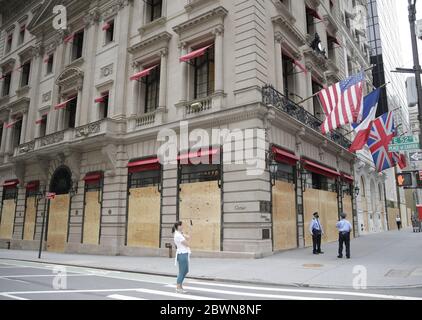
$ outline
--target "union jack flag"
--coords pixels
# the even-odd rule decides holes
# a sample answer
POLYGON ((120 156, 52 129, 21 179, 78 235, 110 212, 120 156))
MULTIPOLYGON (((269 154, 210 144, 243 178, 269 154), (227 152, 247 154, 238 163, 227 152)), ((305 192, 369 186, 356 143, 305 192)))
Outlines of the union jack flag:
POLYGON ((391 142, 396 135, 396 132, 394 123, 393 112, 390 111, 375 120, 372 127, 367 144, 372 154, 373 159, 378 172, 381 172, 390 168, 394 167, 401 157, 399 154, 393 153, 388 152, 388 147, 391 142))
POLYGON ((362 121, 363 107, 363 85, 365 81, 365 77, 364 72, 359 73, 320 91, 319 96, 326 118, 321 127, 322 134, 325 134, 347 124, 355 123, 359 123, 362 121))

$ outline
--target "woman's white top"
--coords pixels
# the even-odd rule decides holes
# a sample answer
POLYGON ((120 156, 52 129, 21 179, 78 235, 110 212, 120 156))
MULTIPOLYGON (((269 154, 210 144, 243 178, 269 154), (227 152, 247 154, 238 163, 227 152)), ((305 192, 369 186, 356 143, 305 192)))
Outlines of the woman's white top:
POLYGON ((186 239, 182 233, 178 231, 175 231, 174 236, 174 242, 176 246, 177 250, 176 252, 175 263, 177 266, 177 255, 180 254, 184 254, 188 253, 190 256, 191 252, 190 248, 184 245, 183 242, 187 240, 186 239))

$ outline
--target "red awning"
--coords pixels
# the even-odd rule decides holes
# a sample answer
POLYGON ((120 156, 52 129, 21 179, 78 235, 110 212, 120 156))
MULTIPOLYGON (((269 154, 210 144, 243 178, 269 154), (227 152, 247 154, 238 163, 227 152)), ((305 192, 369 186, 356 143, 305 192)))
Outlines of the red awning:
POLYGON ((90 173, 86 174, 83 180, 85 181, 85 184, 91 184, 99 182, 102 179, 103 175, 103 174, 99 172, 94 172, 96 173, 90 173))
POLYGON ((17 123, 22 120, 20 119, 18 119, 14 121, 7 124, 6 127, 7 128, 11 128, 17 123))
POLYGON ((321 16, 317 11, 318 10, 313 9, 308 6, 306 6, 306 10, 308 14, 309 14, 315 18, 322 21, 324 19, 321 16))
POLYGON ((77 98, 76 97, 76 96, 73 97, 67 100, 56 105, 54 108, 56 110, 62 109, 66 107, 69 102, 77 98))
POLYGON ((182 62, 187 62, 193 59, 204 55, 207 49, 214 45, 212 44, 205 47, 198 49, 187 54, 179 58, 179 61, 182 62))
POLYGON ((284 163, 288 164, 293 166, 296 165, 297 161, 299 161, 299 157, 298 157, 292 153, 289 152, 274 146, 272 148, 272 153, 274 154, 274 158, 277 162, 284 163))
POLYGON ((329 178, 336 178, 340 176, 340 173, 332 169, 316 163, 312 161, 308 160, 303 160, 304 168, 309 171, 325 176, 329 178))
POLYGON ((37 179, 36 181, 32 181, 27 183, 26 188, 27 191, 33 191, 37 189, 38 189, 40 183, 37 179))
POLYGON ((130 79, 131 81, 136 80, 138 80, 147 76, 150 75, 151 70, 155 69, 158 65, 156 65, 154 66, 137 73, 130 77, 130 79))
POLYGON ((111 26, 110 23, 105 23, 102 28, 103 32, 104 31, 108 30, 111 26))
POLYGON ((327 33, 328 40, 333 42, 340 46, 341 46, 341 44, 338 38, 334 35, 328 32, 327 33))
POLYGON ((102 96, 95 99, 94 102, 97 103, 101 103, 105 102, 105 98, 109 97, 108 96, 108 94, 106 94, 102 96))
POLYGON ((3 183, 3 187, 6 188, 12 188, 16 187, 19 183, 19 180, 18 179, 15 179, 11 180, 7 180, 3 183))
POLYGON ((290 58, 293 62, 293 64, 295 64, 299 69, 306 74, 308 73, 308 71, 304 65, 297 60, 288 52, 284 50, 283 49, 283 54, 290 58))
POLYGON ((161 165, 160 166, 159 158, 148 158, 139 160, 135 160, 128 163, 128 165, 129 173, 133 173, 147 171, 159 170, 161 165))
POLYGON ((345 173, 341 173, 341 176, 343 180, 351 184, 353 184, 354 180, 354 177, 350 175, 345 173))
POLYGON ((64 38, 64 43, 68 43, 73 40, 75 35, 73 34, 69 35, 68 36, 64 38))
POLYGON ((206 157, 211 157, 218 154, 220 151, 221 150, 217 148, 214 148, 210 149, 204 149, 179 155, 177 159, 178 159, 178 161, 184 160, 188 160, 206 157))

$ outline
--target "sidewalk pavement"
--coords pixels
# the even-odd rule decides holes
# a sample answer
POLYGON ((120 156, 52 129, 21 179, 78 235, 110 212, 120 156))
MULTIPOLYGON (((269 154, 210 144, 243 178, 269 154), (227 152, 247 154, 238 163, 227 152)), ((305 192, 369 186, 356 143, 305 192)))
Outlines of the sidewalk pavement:
MULTIPOLYGON (((352 260, 337 259, 337 243, 324 244, 323 250, 326 254, 313 256, 310 249, 300 249, 283 252, 263 259, 256 260, 234 259, 215 259, 195 258, 194 252, 191 258, 190 272, 188 278, 247 283, 272 284, 292 286, 351 289, 356 276, 353 272, 363 270, 355 266, 364 266, 367 273, 367 288, 397 288, 422 287, 422 234, 408 230, 394 231, 371 235, 363 236, 353 240, 351 244, 352 260)), ((110 256, 101 256, 70 254, 61 254, 44 252, 41 260, 37 259, 38 253, 34 251, 0 250, 0 259, 11 259, 42 262, 73 266, 77 266, 131 272, 176 276, 177 268, 174 264, 174 259, 165 258, 110 256)))

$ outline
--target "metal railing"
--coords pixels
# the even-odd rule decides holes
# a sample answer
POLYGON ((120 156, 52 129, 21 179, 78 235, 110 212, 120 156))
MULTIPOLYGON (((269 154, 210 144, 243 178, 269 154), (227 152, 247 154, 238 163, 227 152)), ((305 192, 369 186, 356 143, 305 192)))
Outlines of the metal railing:
MULTIPOLYGON (((278 109, 286 113, 290 116, 314 130, 321 134, 321 126, 323 122, 310 113, 302 107, 301 107, 276 90, 273 86, 267 85, 262 88, 263 103, 268 106, 273 106, 278 109)), ((327 138, 341 146, 347 149, 351 146, 351 141, 338 131, 334 131, 326 135, 327 138)))

